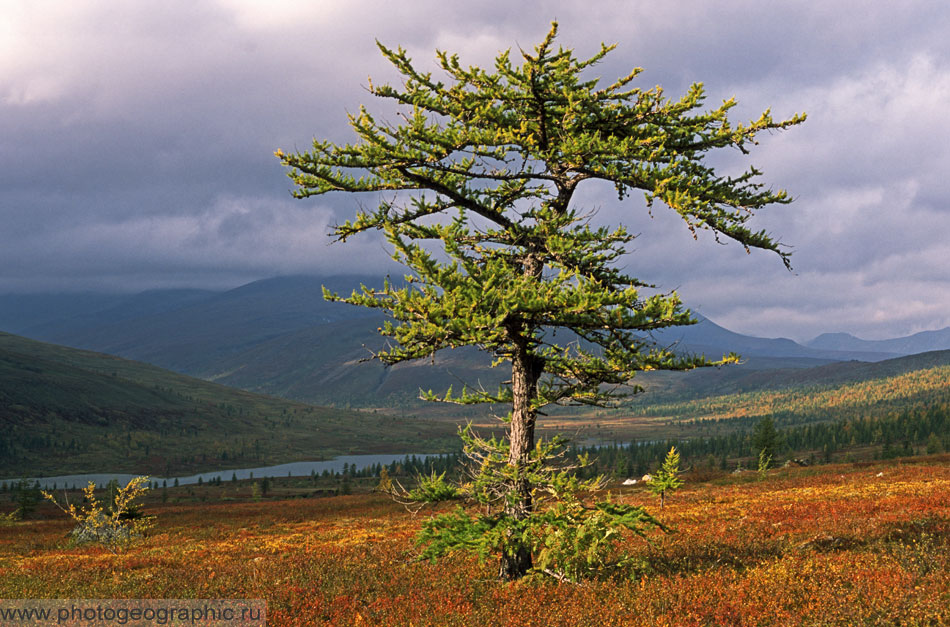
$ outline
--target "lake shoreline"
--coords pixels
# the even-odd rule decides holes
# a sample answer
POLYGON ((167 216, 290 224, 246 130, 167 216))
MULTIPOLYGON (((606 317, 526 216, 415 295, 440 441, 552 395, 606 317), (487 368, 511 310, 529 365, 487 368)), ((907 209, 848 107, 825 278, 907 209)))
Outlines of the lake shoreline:
MULTIPOLYGON (((421 460, 431 457, 439 457, 450 453, 373 454, 341 456, 328 460, 297 462, 251 468, 229 469, 203 472, 185 476, 159 477, 149 476, 149 481, 172 486, 177 479, 177 485, 186 485, 209 481, 219 478, 226 480, 235 478, 239 480, 269 477, 295 477, 310 476, 314 473, 321 474, 325 471, 332 473, 339 473, 346 467, 360 470, 380 464, 385 466, 403 461, 407 458, 421 460)), ((91 481, 101 488, 114 479, 124 485, 134 477, 143 475, 131 473, 80 473, 45 477, 29 477, 25 479, 32 485, 39 481, 41 489, 64 489, 83 488, 91 481)), ((23 478, 0 479, 0 483, 5 483, 9 486, 20 482, 23 478)))

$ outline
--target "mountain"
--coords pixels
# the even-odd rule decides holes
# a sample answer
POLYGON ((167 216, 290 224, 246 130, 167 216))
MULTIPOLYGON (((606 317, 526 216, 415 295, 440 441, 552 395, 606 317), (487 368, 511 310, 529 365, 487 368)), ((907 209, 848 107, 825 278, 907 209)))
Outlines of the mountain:
POLYGON ((262 465, 333 457, 341 454, 449 450, 455 445, 455 426, 316 406, 259 395, 170 372, 154 366, 107 355, 48 344, 0 332, 0 477, 35 476, 88 472, 128 472, 161 474, 262 465), (424 429, 428 438, 419 438, 424 429))
POLYGON ((502 374, 495 371, 485 374, 489 362, 472 350, 438 356, 433 364, 405 364, 386 369, 378 362, 360 363, 385 344, 376 331, 384 319, 381 312, 323 300, 322 286, 344 295, 363 284, 378 285, 381 279, 355 276, 319 277, 293 276, 261 280, 223 293, 158 291, 105 300, 109 306, 98 312, 80 314, 71 318, 50 320, 24 329, 23 335, 43 341, 112 354, 240 388, 310 402, 362 406, 415 404, 420 387, 440 389, 467 381, 497 386, 502 374))
MULTIPOLYGON (((431 405, 418 400, 419 389, 442 391, 453 385, 457 392, 465 385, 480 386, 493 390, 510 375, 501 368, 491 370, 489 357, 472 347, 440 352, 433 359, 402 363, 388 367, 370 357, 385 346, 386 339, 378 335, 377 329, 384 319, 381 315, 353 320, 332 322, 279 336, 209 364, 195 374, 207 379, 248 390, 317 403, 348 406, 378 406, 421 407, 431 405)), ((452 406, 452 414, 463 415, 467 413, 464 408, 452 406)))
POLYGON ((806 343, 807 347, 823 350, 849 351, 884 352, 906 355, 931 351, 950 349, 950 327, 939 330, 921 332, 905 337, 883 340, 863 340, 847 333, 829 333, 823 334, 806 343))
POLYGON ((80 338, 89 331, 115 325, 125 321, 160 315, 207 300, 215 295, 214 291, 191 289, 152 290, 132 295, 122 295, 102 296, 100 300, 108 305, 97 308, 85 308, 79 313, 75 313, 77 307, 69 305, 68 301, 62 301, 66 306, 65 311, 61 311, 59 317, 39 316, 39 320, 29 321, 25 318, 22 325, 9 327, 9 331, 36 337, 50 336, 55 337, 80 338))
MULTIPOLYGON (((384 368, 376 363, 360 361, 383 345, 375 330, 379 318, 336 319, 265 339, 208 362, 206 377, 228 386, 109 355, 54 345, 0 332, 0 477, 98 471, 146 472, 153 474, 253 466, 353 453, 451 450, 456 445, 455 424, 471 415, 454 406, 441 412, 452 420, 423 420, 403 417, 420 387, 440 390, 466 382, 492 390, 505 375, 502 369, 488 370, 484 355, 472 348, 439 354, 436 359, 384 368), (339 406, 398 406, 402 412, 356 412, 289 401, 239 390, 236 386, 288 397, 325 399, 339 406)), ((840 413, 844 401, 853 412, 887 412, 945 402, 950 351, 936 351, 876 362, 831 362, 810 357, 750 357, 740 366, 682 372, 650 372, 637 378, 648 390, 621 411, 632 421, 643 415, 702 417, 714 410, 726 417, 749 419, 780 409, 797 420, 823 420, 840 413), (779 406, 769 399, 785 399, 779 406)), ((217 301, 220 295, 193 296, 199 299, 169 314, 217 301)), ((730 333, 709 323, 712 332, 732 341, 730 333)), ((750 345, 771 346, 769 339, 748 338, 750 345)))
MULTIPOLYGON (((270 339, 211 363, 192 374, 243 389, 322 404, 362 406, 423 406, 417 399, 419 388, 440 391, 452 386, 457 390, 466 385, 493 390, 510 375, 502 368, 490 369, 490 357, 472 348, 441 351, 434 359, 385 367, 377 361, 367 361, 373 353, 383 348, 385 340, 375 331, 385 318, 380 314, 365 318, 328 323, 270 339)), ((729 331, 704 318, 697 325, 652 333, 651 338, 659 344, 691 352, 718 356, 734 350, 742 353, 745 362, 739 367, 706 371, 687 380, 699 390, 718 385, 716 377, 745 378, 750 371, 780 369, 791 371, 854 358, 854 352, 821 351, 804 348, 790 340, 754 338, 729 331)), ((664 373, 650 373, 646 380, 656 382, 664 373)), ((682 379, 682 373, 668 373, 671 380, 682 379)), ((880 359, 882 354, 869 355, 880 359)), ((683 383, 673 385, 682 389, 683 383)))
MULTIPOLYGON (((313 403, 363 407, 418 406, 418 390, 482 386, 493 391, 506 374, 500 369, 490 370, 488 357, 472 349, 442 352, 432 361, 401 364, 387 369, 377 362, 362 362, 386 344, 376 331, 385 318, 380 311, 324 301, 321 286, 346 295, 361 284, 380 285, 380 277, 335 276, 330 277, 291 276, 266 279, 223 292, 192 290, 162 290, 118 297, 83 295, 72 305, 62 297, 47 297, 46 305, 57 307, 61 315, 42 309, 43 300, 0 296, 0 311, 12 311, 1 318, 17 322, 20 334, 39 340, 117 355, 239 388, 313 403), (24 326, 24 314, 36 314, 36 324, 24 326)), ((736 351, 746 362, 743 367, 693 376, 687 379, 701 390, 728 380, 735 385, 752 371, 771 369, 793 370, 848 360, 879 361, 901 355, 900 345, 861 345, 822 343, 806 347, 784 338, 757 338, 730 331, 703 317, 696 325, 659 330, 650 335, 658 344, 713 357, 736 351)), ((662 387, 683 389, 683 378, 665 380, 659 372, 644 379, 662 387)))
POLYGON ((68 293, 64 294, 0 294, 0 329, 12 333, 21 333, 30 328, 50 324, 63 324, 72 319, 106 310, 125 300, 128 296, 113 294, 87 293, 68 293))
MULTIPOLYGON (((339 320, 360 318, 372 314, 370 310, 324 301, 322 294, 322 284, 333 290, 347 291, 360 282, 357 278, 337 277, 328 279, 294 276, 257 281, 232 290, 186 299, 177 298, 163 308, 142 307, 143 296, 133 296, 103 312, 53 324, 49 323, 24 329, 22 335, 43 341, 103 352, 150 363, 188 374, 204 371, 209 365, 264 341, 313 326, 339 320)), ((157 293, 148 298, 149 302, 155 302, 157 293)))
POLYGON ((744 357, 787 357, 845 361, 855 359, 866 361, 875 361, 892 358, 906 353, 877 349, 840 348, 819 346, 803 346, 790 339, 782 338, 762 338, 744 335, 728 330, 701 316, 697 316, 698 321, 695 325, 669 328, 654 332, 651 336, 660 344, 666 346, 682 346, 686 352, 704 353, 711 357, 734 352, 744 357))

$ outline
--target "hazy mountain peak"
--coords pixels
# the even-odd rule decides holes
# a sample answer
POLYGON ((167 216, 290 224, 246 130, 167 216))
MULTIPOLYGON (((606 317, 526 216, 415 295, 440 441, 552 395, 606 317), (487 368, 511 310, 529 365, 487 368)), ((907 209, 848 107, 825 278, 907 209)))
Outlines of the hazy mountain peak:
POLYGON ((834 332, 832 333, 824 333, 817 336, 811 340, 805 343, 805 345, 814 348, 837 349, 843 346, 850 346, 855 342, 863 341, 850 333, 842 332, 834 332))
POLYGON ((943 329, 919 332, 909 336, 882 340, 864 340, 847 333, 828 333, 820 335, 806 344, 811 348, 829 350, 884 352, 905 355, 934 351, 950 349, 950 326, 943 329))

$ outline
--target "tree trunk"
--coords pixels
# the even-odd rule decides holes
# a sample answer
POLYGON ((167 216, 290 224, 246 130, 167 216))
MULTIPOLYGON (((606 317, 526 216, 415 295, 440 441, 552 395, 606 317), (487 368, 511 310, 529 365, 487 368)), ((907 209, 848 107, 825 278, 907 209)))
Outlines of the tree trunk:
MULTIPOLYGON (((524 475, 534 446, 534 435, 537 410, 535 403, 538 397, 538 383, 544 368, 544 361, 533 353, 534 329, 523 320, 510 319, 507 328, 509 338, 513 344, 512 363, 512 413, 509 428, 509 454, 508 465, 513 467, 515 478, 506 496, 505 515, 516 521, 524 521, 533 512, 532 487, 524 475)), ((532 558, 530 549, 524 538, 516 532, 512 532, 501 560, 499 576, 503 579, 512 580, 523 577, 532 568, 532 558)), ((522 260, 523 275, 540 282, 543 266, 538 256, 529 252, 522 260)))
MULTIPOLYGON (((537 386, 543 366, 540 360, 529 352, 526 342, 518 347, 512 359, 512 384, 513 400, 511 421, 509 427, 509 455, 508 464, 516 469, 516 479, 511 486, 505 508, 506 515, 517 521, 525 520, 533 512, 533 506, 530 483, 523 475, 534 447, 534 434, 537 411, 533 406, 538 394, 537 386)), ((513 580, 524 576, 532 566, 532 558, 530 548, 522 538, 513 534, 509 537, 508 550, 502 555, 499 574, 502 579, 513 580)))

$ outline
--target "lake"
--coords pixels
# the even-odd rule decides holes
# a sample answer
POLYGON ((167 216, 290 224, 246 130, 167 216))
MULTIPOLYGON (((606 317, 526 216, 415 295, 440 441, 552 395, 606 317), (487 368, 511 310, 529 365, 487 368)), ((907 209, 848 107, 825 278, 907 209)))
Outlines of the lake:
MULTIPOLYGON (((226 469, 176 477, 150 477, 150 481, 157 482, 161 485, 164 480, 171 487, 177 478, 179 485, 197 484, 199 480, 207 482, 220 476, 222 480, 230 480, 234 474, 240 479, 272 477, 301 476, 309 476, 313 473, 322 474, 324 470, 331 472, 341 472, 345 464, 358 470, 377 464, 386 465, 405 460, 407 454, 344 455, 327 461, 295 462, 271 466, 239 469, 226 469)), ((26 479, 31 483, 38 481, 43 489, 51 489, 54 484, 59 488, 84 488, 91 480, 101 487, 113 479, 124 485, 134 477, 141 475, 120 473, 96 473, 94 474, 77 474, 48 477, 33 477, 26 479)), ((658 441, 640 441, 634 442, 600 441, 592 440, 583 445, 599 448, 610 446, 627 446, 631 444, 645 445, 658 441)), ((408 454, 408 456, 420 459, 439 456, 439 454, 408 454)), ((6 482, 9 486, 21 479, 2 479, 0 483, 6 482)))
MULTIPOLYGON (((196 484, 200 480, 205 483, 219 476, 223 480, 230 480, 234 474, 239 479, 271 477, 300 476, 309 476, 313 473, 322 474, 324 470, 331 472, 341 472, 345 464, 358 470, 377 464, 386 465, 405 460, 407 454, 373 454, 371 455, 347 455, 324 461, 298 462, 263 467, 220 470, 179 477, 150 477, 150 481, 161 484, 164 480, 170 487, 177 478, 179 485, 196 484)), ((118 473, 99 473, 97 474, 78 474, 31 478, 27 479, 31 484, 38 481, 43 489, 51 489, 54 484, 59 488, 83 488, 91 481, 102 487, 114 478, 123 486, 134 477, 141 475, 118 473)), ((419 459, 439 456, 436 454, 408 454, 419 459)), ((6 479, 0 481, 9 484, 16 483, 20 479, 6 479)))

